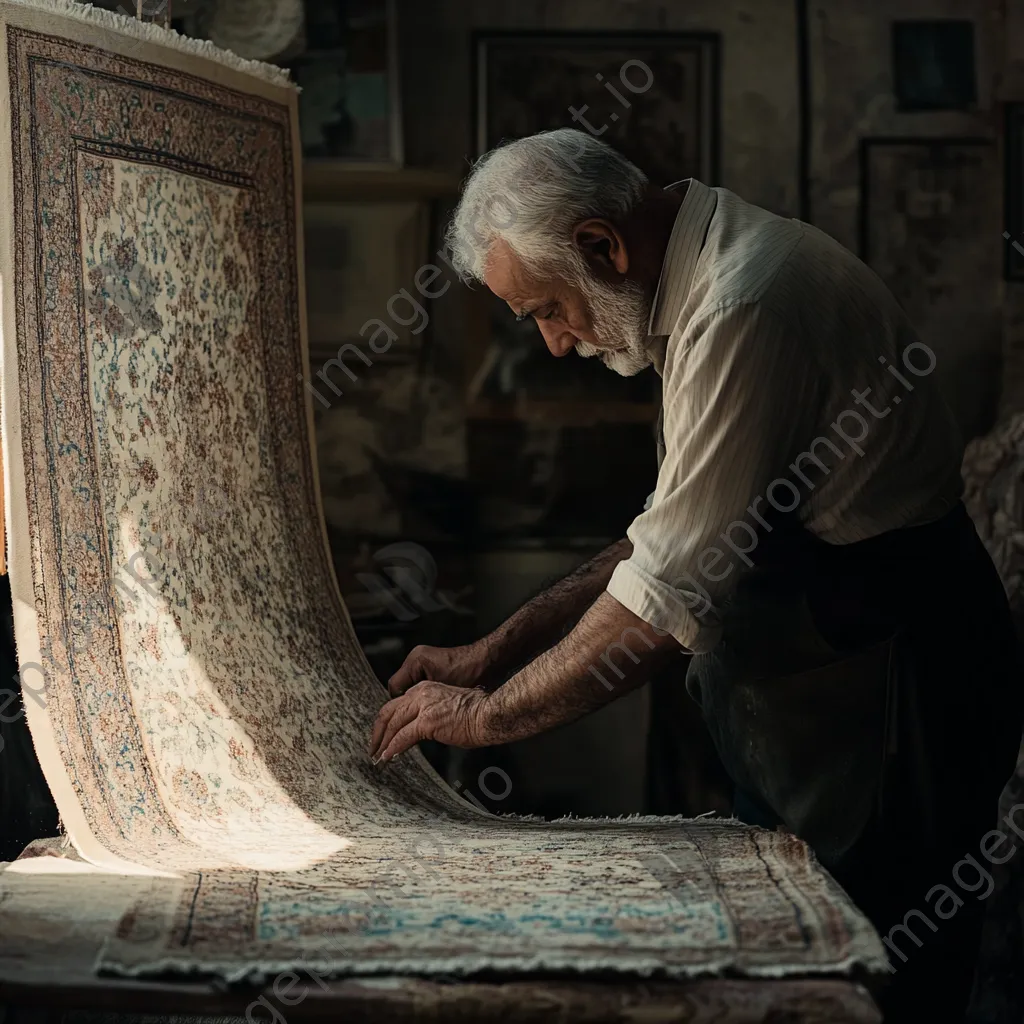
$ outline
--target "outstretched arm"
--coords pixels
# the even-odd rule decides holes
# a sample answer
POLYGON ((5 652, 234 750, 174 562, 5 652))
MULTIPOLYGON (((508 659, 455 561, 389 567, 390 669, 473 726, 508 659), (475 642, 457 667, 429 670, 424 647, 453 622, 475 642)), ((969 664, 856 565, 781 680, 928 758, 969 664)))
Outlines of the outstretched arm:
POLYGON ((475 747, 516 741, 572 721, 641 686, 669 656, 682 650, 677 641, 661 630, 655 630, 609 595, 601 594, 571 633, 492 693, 450 686, 438 681, 423 681, 383 707, 375 723, 369 749, 373 761, 388 761, 425 738, 460 747, 475 747))
POLYGON ((556 644, 601 595, 618 563, 629 558, 632 552, 632 544, 624 538, 604 550, 569 575, 526 603, 504 623, 482 641, 496 652, 495 660, 507 671, 511 671, 556 644))
POLYGON ((579 619, 604 590, 616 566, 632 554, 632 543, 626 539, 622 539, 604 550, 557 583, 526 603, 499 627, 475 643, 455 648, 415 647, 389 682, 389 691, 396 697, 420 681, 439 679, 452 685, 465 687, 482 686, 491 689, 501 685, 512 672, 557 642, 579 619))

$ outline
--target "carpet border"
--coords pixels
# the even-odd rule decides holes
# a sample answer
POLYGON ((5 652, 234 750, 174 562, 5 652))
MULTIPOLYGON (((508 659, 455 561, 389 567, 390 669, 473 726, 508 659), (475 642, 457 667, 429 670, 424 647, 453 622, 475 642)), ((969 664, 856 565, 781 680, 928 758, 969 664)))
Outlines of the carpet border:
MULTIPOLYGON (((288 109, 292 140, 292 177, 298 261, 295 272, 298 287, 299 327, 303 355, 308 359, 302 253, 301 145, 298 125, 297 92, 285 75, 269 78, 257 70, 265 66, 238 58, 227 60, 213 45, 186 47, 174 41, 184 38, 155 26, 65 0, 29 3, 24 0, 0 0, 0 197, 0 376, 0 433, 2 437, 6 534, 14 616, 16 652, 19 666, 42 665, 43 657, 35 595, 28 513, 28 483, 23 452, 21 378, 18 362, 18 299, 14 288, 21 240, 16 226, 21 187, 15 176, 14 157, 21 142, 21 127, 12 97, 10 29, 42 34, 197 78, 196 59, 210 61, 202 70, 205 80, 218 87, 268 100, 288 109)), ((111 853, 91 831, 64 764, 48 713, 26 686, 22 678, 23 701, 33 744, 60 815, 61 823, 82 858, 110 873, 179 878, 179 874, 137 864, 111 853)), ((317 478, 310 401, 306 395, 308 434, 317 478)), ((321 529, 326 544, 326 527, 321 529)))

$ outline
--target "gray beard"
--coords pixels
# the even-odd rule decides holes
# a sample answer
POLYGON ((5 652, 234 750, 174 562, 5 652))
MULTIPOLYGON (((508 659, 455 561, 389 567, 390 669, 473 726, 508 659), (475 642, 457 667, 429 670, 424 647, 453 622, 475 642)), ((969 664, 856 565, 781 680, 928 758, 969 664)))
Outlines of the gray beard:
POLYGON ((581 285, 600 346, 580 341, 575 345, 576 353, 585 358, 598 357, 606 366, 622 376, 634 376, 650 365, 652 360, 646 349, 650 311, 650 305, 640 286, 632 281, 615 287, 592 278, 581 285))

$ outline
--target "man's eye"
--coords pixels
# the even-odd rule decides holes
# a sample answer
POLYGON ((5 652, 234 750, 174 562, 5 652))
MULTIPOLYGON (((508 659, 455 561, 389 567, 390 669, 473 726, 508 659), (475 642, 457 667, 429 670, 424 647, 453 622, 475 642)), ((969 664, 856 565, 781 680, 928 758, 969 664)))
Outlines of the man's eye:
POLYGON ((557 306, 548 309, 541 315, 537 315, 536 319, 543 320, 549 320, 554 318, 558 310, 557 306))

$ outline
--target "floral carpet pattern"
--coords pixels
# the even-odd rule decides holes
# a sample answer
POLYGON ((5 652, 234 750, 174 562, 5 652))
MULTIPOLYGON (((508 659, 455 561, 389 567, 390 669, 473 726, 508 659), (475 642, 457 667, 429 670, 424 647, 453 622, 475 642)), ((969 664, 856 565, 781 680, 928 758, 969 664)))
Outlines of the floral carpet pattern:
POLYGON ((100 966, 125 973, 197 969, 236 979, 309 960, 338 973, 609 970, 678 977, 733 972, 754 976, 882 970, 884 951, 870 926, 797 839, 728 822, 664 820, 534 822, 495 819, 449 791, 416 752, 385 768, 371 766, 364 751, 369 727, 385 695, 358 648, 331 569, 320 512, 307 393, 296 198, 295 92, 288 86, 148 41, 125 53, 115 32, 41 8, 0 0, 9 79, 10 138, 1 140, 14 177, 3 224, 3 445, 10 484, 8 518, 18 657, 44 674, 45 689, 27 702, 33 741, 70 838, 85 861, 138 877, 139 895, 100 966))

